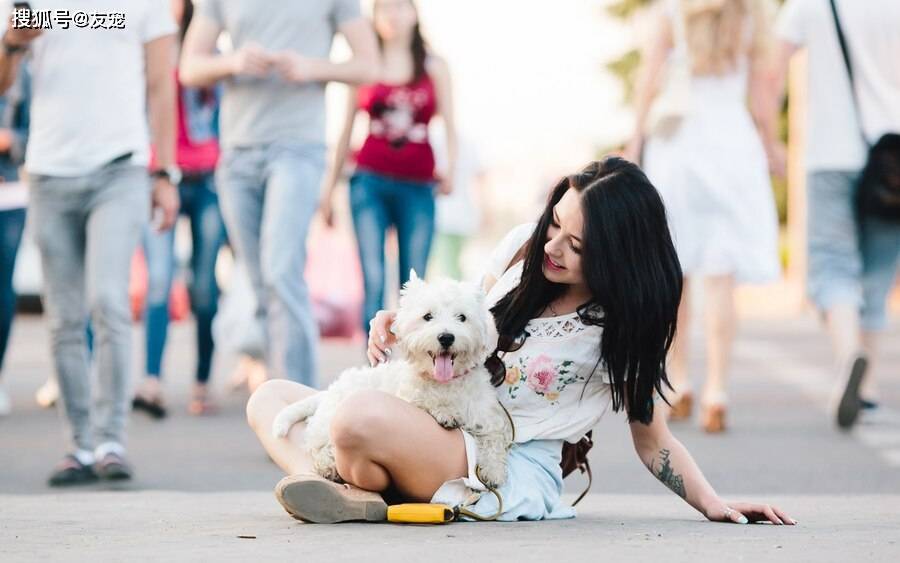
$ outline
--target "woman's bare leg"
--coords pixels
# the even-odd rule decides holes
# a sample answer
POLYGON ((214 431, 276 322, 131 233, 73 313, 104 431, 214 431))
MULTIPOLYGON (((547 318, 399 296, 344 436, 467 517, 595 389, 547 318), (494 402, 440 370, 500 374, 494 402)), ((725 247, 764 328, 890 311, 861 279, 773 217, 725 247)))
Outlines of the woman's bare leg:
POLYGON ((727 401, 726 385, 730 366, 732 347, 735 333, 734 276, 712 276, 706 279, 705 290, 705 306, 707 349, 707 376, 702 398, 702 402, 705 406, 724 405, 727 401))
MULTIPOLYGON (((459 430, 448 430, 440 427, 430 415, 407 402, 390 395, 375 391, 361 390, 343 401, 332 423, 332 439, 335 445, 338 470, 344 480, 361 488, 373 491, 382 491, 392 485, 406 497, 423 501, 429 500, 444 481, 466 476, 468 467, 463 437, 459 430)), ((251 397, 246 409, 248 421, 268 454, 287 474, 312 473, 312 463, 303 446, 304 423, 295 424, 286 438, 275 438, 272 433, 272 422, 280 409, 317 391, 287 380, 272 380, 263 384, 251 397)))
POLYGON ((677 330, 673 341, 669 363, 669 375, 670 381, 675 391, 676 400, 682 394, 691 392, 691 385, 689 377, 690 322, 691 318, 691 303, 689 278, 685 277, 683 283, 683 289, 681 301, 678 309, 677 330))
POLYGON ((464 440, 461 431, 444 429, 427 413, 399 398, 377 391, 360 391, 349 397, 342 403, 332 423, 331 434, 335 449, 338 471, 344 480, 364 489, 382 491, 391 485, 405 497, 417 501, 428 501, 445 481, 467 476, 467 461, 464 440))
POLYGON ((301 422, 293 426, 286 438, 275 438, 272 431, 272 424, 277 414, 286 406, 314 394, 316 390, 294 382, 280 379, 266 381, 251 395, 246 408, 247 419, 250 426, 256 434, 263 447, 276 464, 288 474, 312 473, 312 462, 303 445, 303 434, 307 424, 301 422))

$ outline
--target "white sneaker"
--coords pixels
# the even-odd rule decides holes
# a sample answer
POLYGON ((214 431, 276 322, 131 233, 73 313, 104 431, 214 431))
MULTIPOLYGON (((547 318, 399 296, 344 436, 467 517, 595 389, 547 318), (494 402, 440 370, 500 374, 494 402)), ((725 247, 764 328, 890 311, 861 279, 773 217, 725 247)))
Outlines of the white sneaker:
POLYGON ((9 397, 4 388, 0 387, 0 417, 6 416, 10 414, 11 410, 11 401, 9 397))
POLYGON ((59 397, 59 388, 55 378, 51 377, 38 389, 35 395, 35 399, 38 405, 44 408, 50 408, 55 405, 59 397))

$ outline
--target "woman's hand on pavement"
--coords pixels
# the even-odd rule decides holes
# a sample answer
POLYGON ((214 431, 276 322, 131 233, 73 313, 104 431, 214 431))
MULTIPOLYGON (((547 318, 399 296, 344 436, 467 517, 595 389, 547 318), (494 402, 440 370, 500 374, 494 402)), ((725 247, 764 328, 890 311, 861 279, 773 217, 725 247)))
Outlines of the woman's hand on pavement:
POLYGON ((390 354, 390 348, 397 340, 395 336, 391 331, 391 326, 396 316, 395 311, 385 311, 383 310, 378 312, 369 324, 370 329, 367 350, 367 357, 371 365, 373 366, 386 361, 390 354))
POLYGON ((778 525, 794 525, 798 523, 777 507, 768 504, 746 503, 741 502, 733 503, 727 503, 719 500, 711 509, 707 510, 705 516, 711 521, 743 524, 759 522, 768 522, 778 525))

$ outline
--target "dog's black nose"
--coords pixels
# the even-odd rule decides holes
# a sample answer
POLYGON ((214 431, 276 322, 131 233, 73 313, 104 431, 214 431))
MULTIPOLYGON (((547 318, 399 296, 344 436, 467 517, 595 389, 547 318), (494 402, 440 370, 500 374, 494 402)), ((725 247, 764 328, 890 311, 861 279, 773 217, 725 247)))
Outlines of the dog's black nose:
POLYGON ((442 333, 437 336, 439 342, 444 349, 449 348, 453 344, 455 340, 455 336, 450 333, 442 333))

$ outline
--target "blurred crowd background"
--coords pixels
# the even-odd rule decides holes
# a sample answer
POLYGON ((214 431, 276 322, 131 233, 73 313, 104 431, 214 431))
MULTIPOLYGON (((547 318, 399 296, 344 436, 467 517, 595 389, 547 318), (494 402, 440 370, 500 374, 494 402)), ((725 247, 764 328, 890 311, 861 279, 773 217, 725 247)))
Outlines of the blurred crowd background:
MULTIPOLYGON (((739 59, 737 100, 756 125, 746 147, 733 154, 734 161, 765 184, 755 203, 720 218, 731 224, 742 214, 754 233, 741 239, 763 237, 767 254, 760 285, 742 286, 729 270, 727 286, 689 285, 687 293, 741 316, 785 317, 813 308, 807 298, 809 166, 806 148, 810 139, 810 98, 817 95, 805 81, 811 65, 802 51, 793 58, 790 76, 777 70, 779 49, 787 39, 811 38, 831 23, 827 0, 773 2, 734 0, 683 2, 640 0, 493 1, 365 0, 360 8, 367 34, 372 17, 385 74, 357 68, 366 38, 349 41, 338 32, 326 58, 346 64, 346 80, 330 80, 324 92, 324 144, 321 193, 329 195, 297 221, 296 232, 308 234, 275 246, 305 245, 304 266, 293 272, 299 289, 304 278, 313 309, 309 311, 321 338, 350 338, 362 348, 368 319, 376 309, 393 304, 410 265, 426 274, 476 280, 492 247, 511 227, 536 217, 556 179, 610 153, 646 159, 649 139, 636 140, 635 109, 659 94, 641 74, 662 47, 657 74, 672 73, 680 43, 671 7, 712 14, 713 26, 722 24, 722 14, 735 9, 747 19, 755 42, 739 59), (391 80, 383 76, 404 76, 413 24, 426 42, 429 59, 421 77, 391 80), (765 59, 765 94, 746 81, 765 59), (400 196, 391 203, 361 200, 379 190, 400 196), (387 220, 365 214, 381 203, 391 209, 387 220), (405 216, 426 226, 398 230, 405 216), (413 203, 413 193, 426 195, 418 216, 413 203), (398 162, 390 161, 391 147, 406 151, 398 162), (410 150, 415 144, 431 145, 424 153, 410 150), (361 157, 377 164, 355 168, 361 157), (396 90, 408 101, 396 102, 396 90)), ((234 202, 219 212, 223 173, 218 136, 252 124, 221 128, 241 107, 234 105, 220 122, 220 102, 242 83, 236 78, 205 79, 182 52, 177 101, 178 173, 150 161, 155 177, 179 182, 181 213, 171 230, 155 231, 168 218, 155 214, 130 259, 128 295, 130 322, 146 326, 145 372, 130 374, 129 404, 157 419, 167 416, 167 403, 162 384, 167 324, 196 317, 198 366, 188 410, 195 415, 215 414, 217 401, 206 385, 215 349, 239 354, 231 385, 254 388, 271 375, 315 383, 317 374, 294 373, 271 362, 312 351, 272 350, 266 316, 257 301, 262 274, 241 259, 250 245, 234 202)), ((3 278, 9 278, 17 301, 4 301, 4 324, 11 322, 13 311, 41 313, 47 281, 38 242, 27 173, 19 177, 29 130, 30 101, 48 85, 50 46, 29 54, 28 44, 4 39, 6 61, 16 59, 17 75, 0 103, 0 141, 3 278)), ((146 14, 113 2, 97 2, 97 8, 123 8, 127 25, 155 26, 180 42, 201 44, 201 32, 186 31, 190 13, 202 13, 207 23, 224 8, 237 11, 236 2, 148 2, 146 14)), ((235 20, 224 17, 214 35, 214 51, 225 57, 247 47, 247 28, 230 35, 235 20)), ((734 319, 709 320, 711 351, 722 350, 718 371, 725 372, 734 319)), ((328 2, 335 31, 358 19, 355 0, 328 2)), ((893 254, 888 311, 900 311, 900 294, 896 286, 896 237, 883 255, 893 254)), ((49 407, 61 398, 54 375, 36 393, 37 401, 49 407)), ((86 305, 85 344, 93 347, 97 311, 86 305)), ((61 114, 77 114, 80 102, 56 92, 61 114)), ((303 59, 270 62, 287 74, 305 69, 303 59)), ((865 68, 861 74, 884 72, 892 89, 900 87, 896 69, 865 68)), ((725 404, 724 381, 703 396, 706 402, 725 404)), ((843 73, 843 60, 833 51, 813 54, 843 73)), ((249 76, 265 56, 246 52, 241 64, 249 76)), ((304 16, 257 7, 259 20, 304 16)), ((734 138, 729 115, 712 137, 734 138)), ((0 382, 0 415, 11 408, 2 391, 3 380, 16 374, 3 372, 0 382)), ((724 430, 724 418, 703 422, 711 432, 724 430)), ((124 450, 109 446, 96 455, 117 454, 125 468, 124 450)), ((662 192, 668 178, 647 170, 662 192)), ((682 215, 688 223, 708 221, 708 215, 682 215)), ((50 2, 33 2, 35 10, 57 8, 50 2)), ((31 176, 54 177, 37 166, 31 176)), ((861 16, 852 15, 850 27, 859 29, 861 16)), ((292 365, 316 366, 305 356, 292 365)), ((684 383, 679 396, 690 393, 690 383, 684 383)), ((689 205, 674 212, 693 214, 689 205)))

